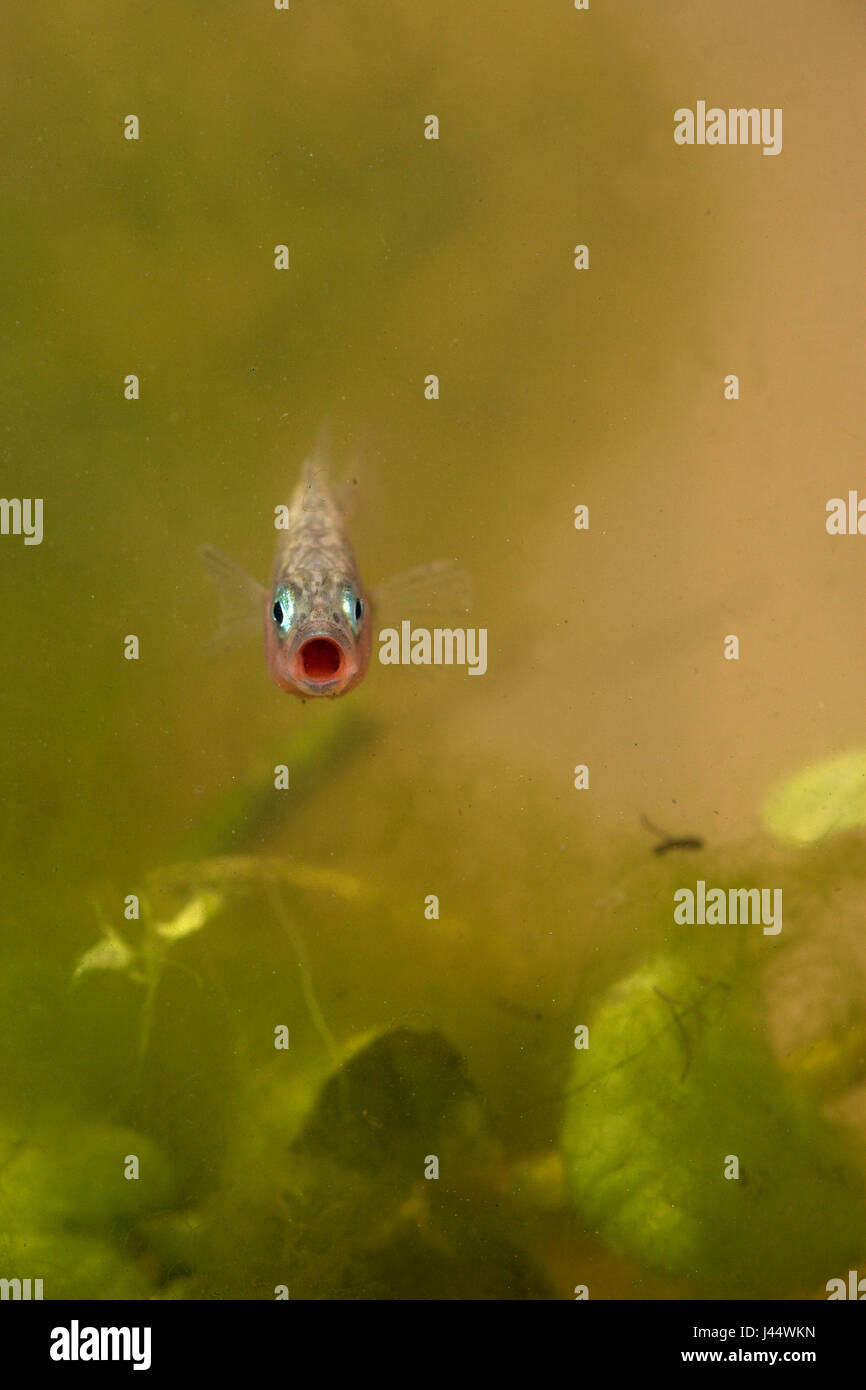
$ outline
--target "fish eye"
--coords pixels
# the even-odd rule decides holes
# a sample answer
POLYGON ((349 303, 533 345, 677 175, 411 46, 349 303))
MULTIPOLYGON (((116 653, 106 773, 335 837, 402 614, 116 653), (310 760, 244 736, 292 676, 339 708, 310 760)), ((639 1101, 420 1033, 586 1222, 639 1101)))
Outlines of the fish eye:
POLYGON ((291 590, 283 584, 275 593, 272 608, 272 617, 275 624, 283 633, 287 632, 294 619, 295 613, 295 599, 291 590))
POLYGON ((341 603, 342 613, 356 634, 358 630, 364 614, 364 604, 351 585, 344 585, 341 596, 341 603))

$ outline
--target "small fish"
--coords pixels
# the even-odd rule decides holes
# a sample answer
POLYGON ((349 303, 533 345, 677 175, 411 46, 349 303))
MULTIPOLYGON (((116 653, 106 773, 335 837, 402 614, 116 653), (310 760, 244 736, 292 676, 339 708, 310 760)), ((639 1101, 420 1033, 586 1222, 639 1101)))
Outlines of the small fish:
MULTIPOLYGON (((323 458, 325 448, 321 436, 311 457, 306 461, 286 515, 269 590, 263 588, 232 560, 208 546, 202 553, 220 595, 225 615, 218 637, 227 640, 247 633, 250 613, 263 616, 267 669, 272 680, 281 690, 303 697, 338 697, 360 684, 368 668, 372 640, 373 604, 363 584, 341 510, 329 488, 323 458)), ((376 592, 377 600, 389 591, 393 603, 402 593, 405 602, 428 602, 428 590, 465 590, 469 577, 452 561, 442 561, 410 571, 376 592)))
POLYGON ((281 690, 302 695, 333 696, 344 694, 363 679, 369 662, 371 639, 369 604, 339 509, 329 490, 320 464, 308 460, 289 507, 286 529, 276 557, 269 606, 265 616, 265 646, 269 676, 281 690))

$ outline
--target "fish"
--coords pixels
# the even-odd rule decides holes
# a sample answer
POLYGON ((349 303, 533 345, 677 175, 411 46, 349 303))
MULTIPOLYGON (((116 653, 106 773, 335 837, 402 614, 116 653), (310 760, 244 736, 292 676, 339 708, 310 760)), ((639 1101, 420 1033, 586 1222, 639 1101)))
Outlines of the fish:
POLYGON ((368 670, 372 641, 374 603, 428 604, 437 596, 467 606, 471 581, 460 565, 451 560, 437 561, 406 572, 370 594, 364 586, 348 533, 345 515, 328 482, 327 447, 321 434, 311 455, 304 461, 300 479, 288 504, 277 508, 275 523, 281 531, 269 589, 258 584, 243 568, 214 547, 204 547, 202 554, 223 605, 223 620, 216 639, 226 643, 247 634, 250 614, 263 625, 266 663, 269 677, 280 690, 304 698, 339 698, 359 685, 368 670))
POLYGON ((369 663, 371 643, 370 607, 340 510, 328 486, 320 463, 308 459, 286 515, 284 536, 277 550, 268 609, 265 614, 265 649, 269 676, 282 691, 302 695, 335 697, 346 693, 362 681, 369 663))

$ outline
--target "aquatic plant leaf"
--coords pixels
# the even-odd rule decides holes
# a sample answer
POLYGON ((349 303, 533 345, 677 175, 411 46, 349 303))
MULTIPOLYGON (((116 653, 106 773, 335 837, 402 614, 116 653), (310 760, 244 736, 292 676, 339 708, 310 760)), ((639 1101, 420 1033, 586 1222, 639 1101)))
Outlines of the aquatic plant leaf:
POLYGON ((777 785, 766 798, 761 810, 762 820, 767 830, 780 842, 796 844, 811 844, 832 833, 866 825, 866 748, 859 748, 836 754, 829 758, 809 765, 777 785))
POLYGON ((93 1123, 45 1131, 21 1144, 0 1173, 0 1196, 7 1218, 11 1217, 15 1225, 52 1232, 59 1225, 70 1230, 93 1231, 114 1226, 115 1221, 132 1221, 142 1214, 172 1205, 176 1191, 173 1169, 159 1148, 146 1136, 129 1128, 93 1123), (129 1155, 138 1159, 139 1175, 137 1179, 127 1178, 125 1170, 129 1155))
POLYGON ((489 1131, 484 1107, 467 1076, 459 1052, 434 1028, 403 1024, 362 1034, 343 1046, 337 1067, 259 1075, 232 1155, 223 1168, 223 1185, 195 1212, 167 1213, 137 1226, 164 1278, 173 1270, 192 1273, 188 1296, 195 1298, 273 1298, 274 1268, 287 1270, 293 1299, 362 1299, 546 1298, 555 1296, 528 1253, 508 1241, 503 1211, 508 1200, 501 1149, 489 1131), (426 1164, 435 1153, 442 1181, 425 1181, 426 1164))
POLYGON ((239 768, 231 780, 195 818, 171 855, 178 861, 208 860, 223 854, 239 854, 259 845, 280 821, 304 814, 310 798, 320 791, 323 779, 332 768, 342 767, 363 748, 375 724, 362 708, 348 701, 328 701, 318 718, 306 719, 280 732, 252 765, 239 768), (274 765, 285 764, 291 771, 291 798, 274 795, 274 765))
POLYGON ((202 929, 224 906, 224 897, 218 893, 204 890, 195 897, 169 922, 158 923, 154 929, 165 940, 177 941, 202 929))
POLYGON ((61 1233, 30 1229, 5 1232, 1 1247, 4 1271, 31 1270, 42 1280, 42 1298, 53 1300, 143 1300, 153 1296, 154 1286, 143 1269, 120 1251, 108 1240, 65 1231, 61 1233))
POLYGON ((701 977, 678 963, 663 958, 633 974, 608 993, 591 1022, 589 1049, 576 1053, 563 1130, 563 1149, 573 1198, 587 1225, 612 1247, 670 1275, 695 1281, 703 1291, 726 1296, 776 1297, 824 1283, 866 1244, 866 1205, 863 1176, 851 1158, 843 1134, 824 1121, 809 1099, 787 1081, 764 1039, 759 1004, 751 989, 736 980, 701 977), (739 1162, 739 1179, 724 1176, 732 1155, 739 1162))
POLYGON ((295 1152, 313 1154, 319 1159, 329 1159, 345 1168, 388 1175, 389 1180, 422 1176, 425 1154, 436 1153, 441 1159, 443 1143, 474 1143, 486 1130, 481 1104, 465 1073, 462 1059, 442 1035, 432 1029, 398 1027, 366 1037, 354 1045, 342 1066, 328 1079, 310 1116, 293 1146, 295 1152))
POLYGON ((76 965, 73 974, 73 982, 90 971, 126 971, 135 959, 136 953, 112 928, 105 926, 103 939, 83 954, 76 965))

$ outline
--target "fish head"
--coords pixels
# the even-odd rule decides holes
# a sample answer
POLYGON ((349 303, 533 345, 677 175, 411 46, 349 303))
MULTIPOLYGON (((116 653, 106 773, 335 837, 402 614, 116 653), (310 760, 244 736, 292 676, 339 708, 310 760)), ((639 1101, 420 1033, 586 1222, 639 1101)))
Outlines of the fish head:
POLYGON ((349 575, 312 575, 299 572, 280 574, 275 580, 265 614, 265 650, 270 677, 281 690, 307 697, 334 697, 345 693, 360 682, 368 667, 371 643, 371 626, 368 601, 356 577, 349 575))

